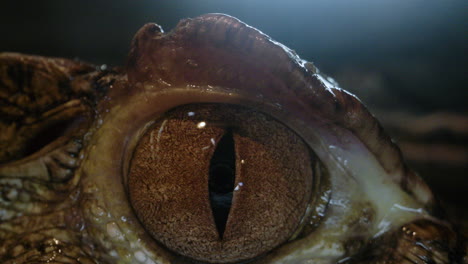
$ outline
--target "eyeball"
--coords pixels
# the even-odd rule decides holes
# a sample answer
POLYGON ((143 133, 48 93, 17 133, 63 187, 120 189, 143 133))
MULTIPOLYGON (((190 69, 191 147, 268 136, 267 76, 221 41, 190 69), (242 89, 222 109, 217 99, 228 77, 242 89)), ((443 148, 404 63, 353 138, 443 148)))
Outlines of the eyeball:
POLYGON ((298 228, 311 199, 314 176, 314 165, 317 161, 308 146, 296 133, 277 120, 263 113, 241 106, 221 104, 200 104, 181 106, 169 111, 155 122, 145 133, 135 148, 129 169, 128 186, 131 204, 143 226, 154 239, 174 252, 196 260, 214 263, 226 263, 250 259, 261 255, 286 242, 298 228))

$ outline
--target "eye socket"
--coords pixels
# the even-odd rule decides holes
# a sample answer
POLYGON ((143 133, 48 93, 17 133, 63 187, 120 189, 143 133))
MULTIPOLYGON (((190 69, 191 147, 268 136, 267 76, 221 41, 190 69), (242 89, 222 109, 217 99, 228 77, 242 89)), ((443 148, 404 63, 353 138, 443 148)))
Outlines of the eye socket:
POLYGON ((199 104, 181 106, 168 112, 148 129, 136 146, 130 165, 127 181, 131 205, 142 224, 153 238, 174 252, 196 260, 217 263, 226 263, 247 260, 263 254, 289 240, 300 227, 308 206, 311 202, 316 160, 308 147, 298 135, 276 120, 260 112, 239 106, 220 104, 199 104))

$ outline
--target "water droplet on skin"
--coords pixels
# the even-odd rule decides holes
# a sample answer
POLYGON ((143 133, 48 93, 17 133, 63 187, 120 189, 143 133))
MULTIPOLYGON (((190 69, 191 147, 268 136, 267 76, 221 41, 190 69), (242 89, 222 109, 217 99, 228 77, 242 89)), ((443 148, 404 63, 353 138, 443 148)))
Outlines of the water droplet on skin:
POLYGON ((123 240, 123 235, 119 227, 116 222, 108 222, 106 226, 107 232, 110 237, 119 240, 123 240))
POLYGON ((106 214, 105 213, 105 212, 103 208, 99 206, 92 206, 91 209, 91 213, 94 215, 92 216, 101 217, 106 214))
POLYGON ((142 263, 146 261, 147 257, 143 252, 139 251, 138 251, 134 253, 134 256, 137 261, 142 262, 142 263))

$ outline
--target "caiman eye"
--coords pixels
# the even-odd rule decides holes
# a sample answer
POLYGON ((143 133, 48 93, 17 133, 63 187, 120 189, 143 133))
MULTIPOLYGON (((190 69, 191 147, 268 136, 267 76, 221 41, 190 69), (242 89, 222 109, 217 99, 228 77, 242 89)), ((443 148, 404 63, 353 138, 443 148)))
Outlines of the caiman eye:
POLYGON ((193 104, 177 107, 169 111, 156 121, 143 135, 136 147, 131 160, 127 182, 131 205, 142 224, 153 238, 174 252, 198 260, 219 263, 233 262, 249 259, 265 253, 287 241, 299 227, 311 200, 315 164, 318 162, 305 142, 294 132, 280 122, 265 114, 239 106, 224 104, 193 104))
POLYGON ((430 216, 427 210, 432 203, 432 195, 425 185, 404 166, 397 148, 383 132, 379 124, 355 97, 336 87, 310 64, 302 60, 293 52, 254 29, 229 16, 214 14, 182 21, 170 34, 164 34, 158 25, 146 24, 135 36, 130 53, 125 76, 112 84, 106 99, 97 106, 96 125, 88 135, 87 145, 79 172, 82 197, 79 201, 87 231, 95 247, 105 252, 100 259, 110 262, 137 263, 238 263, 331 263, 360 260, 347 258, 375 249, 369 247, 392 244, 378 239, 393 239, 393 233, 407 223, 430 216))
POLYGON ((209 14, 198 18, 182 20, 171 33, 164 34, 159 26, 149 23, 137 32, 132 44, 125 71, 95 72, 95 68, 71 61, 0 53, 1 110, 0 144, 0 263, 65 263, 333 263, 455 263, 459 254, 451 250, 463 246, 447 224, 433 217, 434 198, 425 183, 404 165, 399 150, 357 98, 335 86, 331 79, 323 77, 313 65, 302 60, 292 51, 255 29, 229 16, 218 14, 209 14))

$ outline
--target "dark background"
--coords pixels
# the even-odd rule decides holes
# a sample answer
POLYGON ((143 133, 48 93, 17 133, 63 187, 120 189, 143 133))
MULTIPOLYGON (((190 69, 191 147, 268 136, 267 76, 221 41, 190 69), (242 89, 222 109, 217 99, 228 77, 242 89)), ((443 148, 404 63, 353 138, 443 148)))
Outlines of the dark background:
POLYGON ((96 64, 123 65, 133 34, 146 22, 157 22, 168 32, 180 19, 213 12, 225 13, 234 16, 255 27, 294 50, 303 58, 314 62, 320 69, 339 80, 346 88, 354 91, 370 106, 402 107, 417 111, 430 111, 442 109, 466 111, 468 94, 467 83, 468 1, 460 0, 292 0, 285 1, 258 0, 219 1, 215 0, 185 1, 128 0, 100 1, 17 1, 3 1, 0 5, 0 51, 10 51, 82 59, 96 64), (366 98, 389 87, 391 91, 384 100, 367 101, 366 98), (355 72, 367 75, 363 77, 353 76, 355 72))
POLYGON ((135 32, 146 22, 157 22, 168 32, 181 19, 212 12, 229 14, 259 29, 276 40, 295 50, 302 58, 311 61, 325 73, 335 78, 343 87, 358 95, 363 101, 383 122, 394 138, 400 142, 404 153, 409 161, 444 199, 466 208, 465 200, 468 187, 468 118, 467 54, 468 38, 468 0, 290 0, 286 1, 262 0, 221 1, 217 0, 193 1, 118 0, 110 1, 17 1, 0 2, 0 51, 7 51, 59 57, 76 58, 96 64, 106 64, 110 66, 124 65, 130 42, 135 32))

